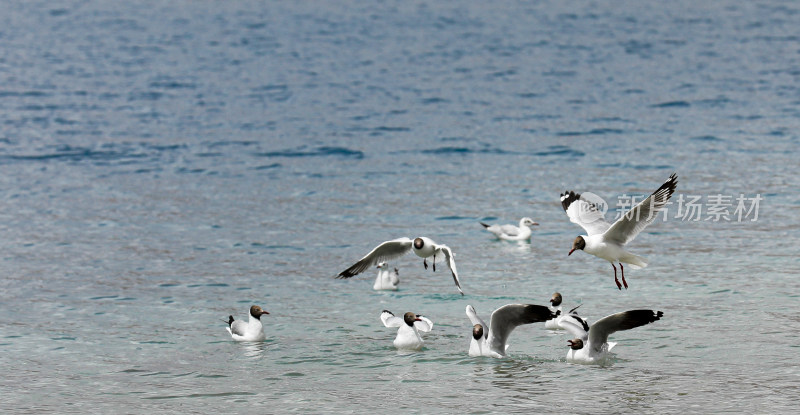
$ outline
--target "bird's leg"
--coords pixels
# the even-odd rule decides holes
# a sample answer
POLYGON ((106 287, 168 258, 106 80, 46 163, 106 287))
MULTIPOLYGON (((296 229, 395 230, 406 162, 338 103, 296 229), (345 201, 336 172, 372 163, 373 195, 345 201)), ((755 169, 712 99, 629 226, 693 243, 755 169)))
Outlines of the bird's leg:
POLYGON ((623 283, 625 288, 627 289, 628 287, 628 285, 625 279, 624 274, 624 269, 622 263, 619 263, 622 277, 622 283, 623 283))
POLYGON ((622 286, 619 281, 617 277, 617 272, 616 267, 612 262, 612 266, 614 269, 615 282, 618 287, 619 290, 623 289, 622 288, 622 286))
POLYGON ((428 266, 427 261, 426 263, 426 259, 423 259, 423 264, 425 269, 427 270, 428 266))
POLYGON ((434 273, 435 271, 435 253, 433 256, 433 261, 432 266, 434 273))

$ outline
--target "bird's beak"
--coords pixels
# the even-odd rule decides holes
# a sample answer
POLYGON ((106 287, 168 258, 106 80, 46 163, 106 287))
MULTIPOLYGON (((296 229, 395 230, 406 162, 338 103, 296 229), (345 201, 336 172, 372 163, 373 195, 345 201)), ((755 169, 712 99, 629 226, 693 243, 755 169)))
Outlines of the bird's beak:
POLYGON ((416 315, 415 321, 423 321, 420 319, 421 315, 416 315))
POLYGON ((270 313, 264 310, 263 309, 261 314, 263 315, 266 314, 270 314, 270 313))
POLYGON ((573 344, 572 340, 568 340, 568 346, 571 347, 573 346, 573 344))
POLYGON ((574 248, 570 250, 568 254, 569 257, 575 250, 575 248, 574 248))
POLYGON ((537 226, 540 224, 535 222, 533 223, 531 224, 537 226))

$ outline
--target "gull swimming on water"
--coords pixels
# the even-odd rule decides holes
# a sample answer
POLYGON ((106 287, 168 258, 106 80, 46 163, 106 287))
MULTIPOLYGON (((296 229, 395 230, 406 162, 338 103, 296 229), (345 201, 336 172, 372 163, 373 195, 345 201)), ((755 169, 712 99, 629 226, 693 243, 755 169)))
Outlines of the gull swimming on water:
POLYGON ((377 265, 378 273, 375 281, 373 287, 374 290, 398 290, 399 280, 399 272, 397 267, 390 271, 389 268, 388 263, 382 262, 377 265))
POLYGON ((523 217, 520 221, 518 226, 510 224, 502 225, 490 225, 480 222, 481 225, 498 238, 503 240, 516 241, 529 240, 531 237, 531 231, 530 226, 540 225, 528 217, 523 217))
POLYGON ((394 346, 398 349, 405 350, 419 350, 423 347, 424 342, 419 332, 430 332, 433 326, 433 322, 424 316, 409 312, 405 313, 402 319, 393 315, 389 310, 383 310, 380 316, 381 320, 385 326, 390 328, 399 327, 396 338, 393 342, 394 346))
POLYGON ((586 230, 587 234, 576 237, 568 256, 576 250, 582 250, 595 256, 609 261, 614 269, 615 283, 621 291, 623 283, 627 290, 628 286, 624 276, 623 262, 631 265, 634 269, 647 267, 647 260, 624 250, 624 246, 635 238, 643 229, 654 221, 659 211, 663 209, 674 192, 677 184, 677 176, 674 172, 666 182, 662 185, 647 198, 627 212, 613 224, 607 223, 596 205, 572 191, 561 194, 561 203, 571 222, 576 223, 586 230), (622 285, 617 278, 615 262, 619 263, 622 276, 622 285))
POLYGON ((527 304, 508 304, 492 312, 488 326, 478 315, 472 305, 466 305, 466 314, 473 325, 472 336, 470 341, 469 356, 484 356, 498 358, 504 357, 509 346, 507 340, 512 331, 519 325, 542 322, 552 318, 556 315, 546 306, 527 304))
POLYGON ((265 336, 262 324, 260 320, 261 316, 269 313, 265 311, 259 306, 253 305, 250 309, 248 322, 246 323, 240 320, 235 320, 232 315, 229 317, 227 330, 234 340, 239 341, 261 341, 265 340, 265 336))
POLYGON ((556 317, 545 321, 545 328, 552 330, 564 330, 565 328, 561 323, 564 321, 572 321, 578 324, 588 330, 588 322, 577 314, 576 310, 581 306, 579 305, 570 310, 565 315, 562 311, 562 305, 563 297, 559 292, 555 292, 549 301, 551 304, 550 309, 555 313, 556 317))
POLYGON ((434 273, 436 270, 436 262, 446 262, 452 274, 453 279, 459 292, 464 296, 457 273, 454 254, 448 246, 441 244, 437 244, 432 240, 426 237, 419 237, 412 239, 404 237, 381 243, 356 263, 340 273, 336 278, 349 278, 362 272, 369 268, 382 262, 392 260, 412 251, 418 256, 423 258, 423 264, 426 270, 428 267, 428 259, 431 260, 434 273))
POLYGON ((577 337, 568 341, 569 348, 566 359, 570 363, 593 364, 604 364, 609 353, 616 343, 607 341, 609 335, 620 330, 627 330, 645 325, 658 320, 664 315, 662 311, 644 310, 631 310, 610 315, 599 320, 586 329, 570 321, 563 322, 566 330, 577 337))

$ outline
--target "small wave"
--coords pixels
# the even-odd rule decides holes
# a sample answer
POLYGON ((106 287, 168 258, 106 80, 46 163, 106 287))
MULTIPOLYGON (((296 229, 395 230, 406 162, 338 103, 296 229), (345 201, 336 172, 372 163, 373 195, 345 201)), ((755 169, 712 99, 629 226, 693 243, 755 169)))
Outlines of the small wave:
POLYGON ((489 147, 477 149, 467 148, 469 147, 449 146, 444 146, 437 148, 420 150, 419 152, 423 154, 445 155, 448 154, 496 154, 500 155, 509 154, 517 154, 517 153, 497 148, 489 147))
POLYGON ((436 220, 474 220, 476 219, 472 217, 456 216, 441 216, 443 217, 438 217, 434 219, 436 220))
POLYGON ((559 132, 555 134, 558 136, 587 136, 594 135, 617 134, 622 134, 626 131, 620 129, 606 128, 599 128, 595 129, 592 129, 588 131, 575 131, 559 132))
POLYGON ((546 151, 534 152, 533 155, 540 156, 558 156, 577 157, 581 157, 585 156, 585 153, 571 148, 567 146, 559 145, 551 146, 546 151))
POLYGON ((694 141, 702 141, 707 142, 724 141, 720 138, 712 135, 706 135, 702 136, 698 136, 689 138, 694 141))
POLYGON ((346 147, 324 146, 306 150, 305 145, 297 149, 291 149, 261 153, 256 153, 255 156, 266 157, 317 157, 332 156, 359 159, 363 159, 365 156, 363 152, 358 150, 352 150, 346 147))
POLYGON ((681 108, 690 107, 690 103, 686 101, 678 100, 680 101, 670 101, 651 105, 651 108, 681 108))

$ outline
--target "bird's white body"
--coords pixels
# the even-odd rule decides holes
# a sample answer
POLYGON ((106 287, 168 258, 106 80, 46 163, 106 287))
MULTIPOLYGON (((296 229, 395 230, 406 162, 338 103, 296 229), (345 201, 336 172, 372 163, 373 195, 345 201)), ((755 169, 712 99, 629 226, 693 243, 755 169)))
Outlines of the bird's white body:
POLYGON ((558 317, 545 321, 545 329, 556 330, 563 329, 559 324, 562 315, 561 315, 563 311, 561 306, 555 307, 550 307, 552 312, 556 313, 558 317))
POLYGON ((249 341, 256 342, 265 340, 265 334, 263 330, 263 326, 260 320, 250 315, 248 322, 237 320, 232 322, 230 326, 226 328, 234 341, 249 341))
POLYGON ((617 343, 615 342, 609 342, 603 343, 599 348, 595 348, 590 342, 580 350, 575 350, 569 349, 566 358, 566 362, 581 364, 595 364, 602 365, 608 362, 609 353, 617 343))
POLYGON ((487 231, 492 233, 499 239, 511 241, 521 241, 530 240, 532 233, 530 226, 539 225, 528 217, 520 219, 518 226, 509 224, 503 225, 488 225, 481 223, 487 231))
POLYGON ((397 335, 392 344, 399 350, 421 350, 424 345, 424 341, 421 336, 420 332, 430 332, 433 326, 433 322, 424 316, 416 315, 416 319, 409 319, 407 315, 402 318, 394 316, 391 312, 384 310, 380 317, 384 325, 391 328, 398 327, 397 335))
POLYGON ((631 265, 633 269, 645 268, 648 264, 647 260, 639 256, 626 251, 621 244, 611 241, 606 241, 603 234, 596 234, 592 235, 582 235, 587 244, 584 249, 585 252, 612 263, 625 263, 631 265))
POLYGON ((390 270, 387 263, 384 262, 379 264, 378 269, 378 273, 375 281, 373 287, 374 290, 398 290, 399 280, 399 274, 397 269, 390 270))

